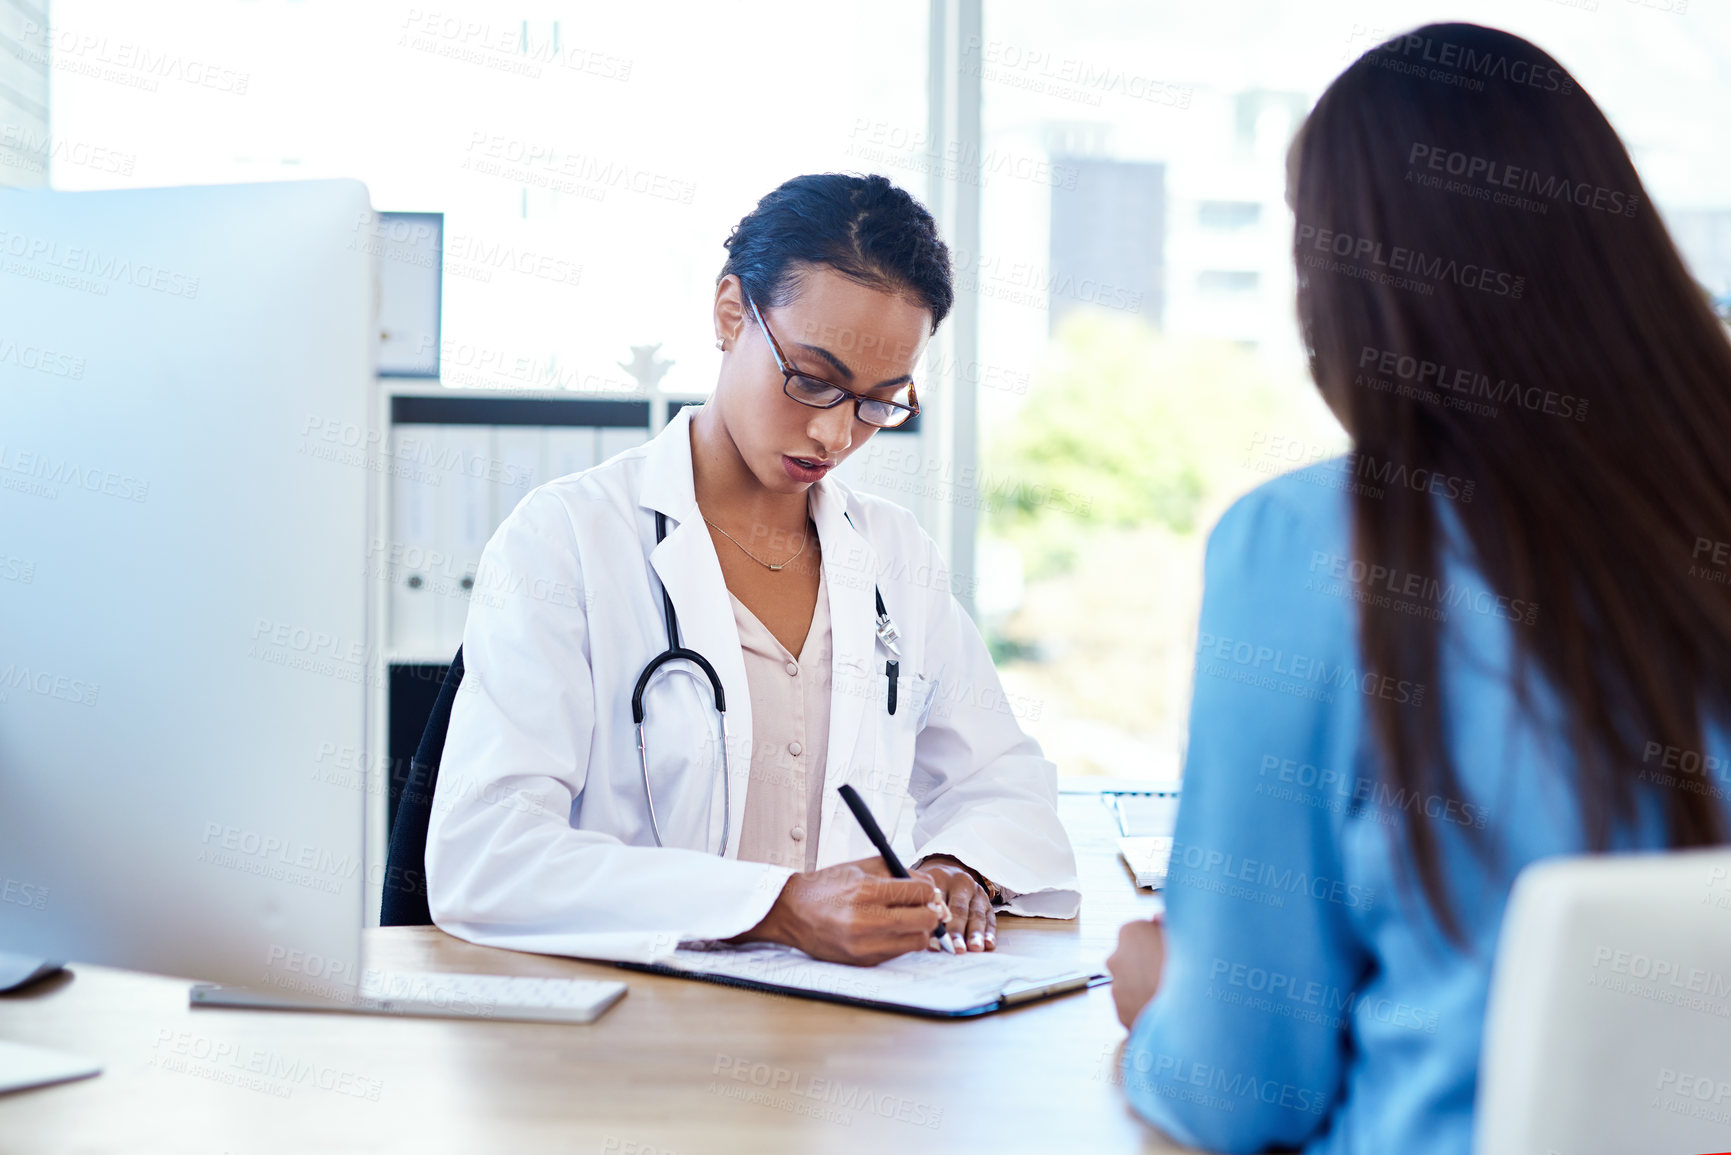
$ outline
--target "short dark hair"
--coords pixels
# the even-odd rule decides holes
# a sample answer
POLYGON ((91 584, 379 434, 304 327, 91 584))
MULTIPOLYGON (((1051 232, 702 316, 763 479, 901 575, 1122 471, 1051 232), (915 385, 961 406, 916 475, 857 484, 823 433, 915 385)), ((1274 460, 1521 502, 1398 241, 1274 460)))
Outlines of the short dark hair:
POLYGON ((731 274, 738 276, 750 296, 764 309, 785 304, 799 295, 801 266, 824 266, 869 287, 910 295, 930 310, 934 333, 953 305, 950 254, 929 211, 910 195, 883 176, 828 173, 796 176, 763 197, 723 243, 730 253, 717 281, 731 274))

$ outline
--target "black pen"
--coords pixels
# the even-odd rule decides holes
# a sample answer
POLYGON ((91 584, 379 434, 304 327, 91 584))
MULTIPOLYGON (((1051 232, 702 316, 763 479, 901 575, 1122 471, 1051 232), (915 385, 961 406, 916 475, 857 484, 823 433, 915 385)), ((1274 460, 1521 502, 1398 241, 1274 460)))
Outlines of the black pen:
MULTIPOLYGON (((869 839, 877 849, 893 876, 900 879, 911 878, 910 873, 901 862, 864 801, 850 784, 844 784, 838 787, 838 792, 858 821, 869 839)), ((955 950, 948 932, 948 925, 945 921, 932 935, 940 940, 941 949, 953 954, 955 950)))

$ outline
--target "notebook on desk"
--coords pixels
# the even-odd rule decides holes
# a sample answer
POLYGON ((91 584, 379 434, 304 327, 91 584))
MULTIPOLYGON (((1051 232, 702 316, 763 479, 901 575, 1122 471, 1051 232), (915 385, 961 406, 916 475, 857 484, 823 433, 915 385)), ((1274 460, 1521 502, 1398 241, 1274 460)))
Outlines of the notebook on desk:
POLYGON ((1117 849, 1139 888, 1159 890, 1164 889, 1173 842, 1173 834, 1181 792, 1178 782, 1140 790, 1102 792, 1102 800, 1115 817, 1120 836, 1117 840, 1117 849))
POLYGON ((1102 801, 1112 813, 1121 836, 1130 837, 1169 836, 1173 834, 1181 792, 1176 783, 1169 786, 1131 791, 1127 790, 1102 792, 1102 801))
POLYGON ((994 951, 953 955, 942 952, 912 952, 868 968, 815 960, 797 949, 776 944, 753 944, 743 947, 708 948, 687 944, 654 963, 618 963, 628 969, 695 979, 876 1009, 947 1018, 976 1016, 1110 982, 1107 974, 1065 962, 1054 962, 994 951))
POLYGON ((1143 837, 1122 837, 1117 840, 1118 849, 1138 888, 1160 890, 1164 889, 1174 840, 1169 836, 1147 836, 1143 837))

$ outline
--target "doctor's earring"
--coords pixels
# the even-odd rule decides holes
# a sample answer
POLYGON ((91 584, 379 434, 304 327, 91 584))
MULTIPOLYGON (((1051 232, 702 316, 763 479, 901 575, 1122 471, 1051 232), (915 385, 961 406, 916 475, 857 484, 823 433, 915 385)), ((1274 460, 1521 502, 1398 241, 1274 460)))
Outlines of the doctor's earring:
POLYGON ((719 350, 725 351, 725 344, 723 340, 718 337, 715 342, 715 347, 719 350))

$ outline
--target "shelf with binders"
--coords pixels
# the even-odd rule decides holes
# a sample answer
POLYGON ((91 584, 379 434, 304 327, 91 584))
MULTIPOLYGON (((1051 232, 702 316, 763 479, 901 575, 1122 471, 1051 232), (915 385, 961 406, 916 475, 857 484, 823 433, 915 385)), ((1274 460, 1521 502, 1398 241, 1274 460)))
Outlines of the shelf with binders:
POLYGON ((447 663, 460 642, 482 550, 496 528, 532 489, 549 480, 586 469, 649 439, 652 403, 642 398, 456 397, 433 394, 402 394, 392 397, 388 532, 369 549, 369 574, 382 577, 388 588, 386 650, 391 665, 447 663))

